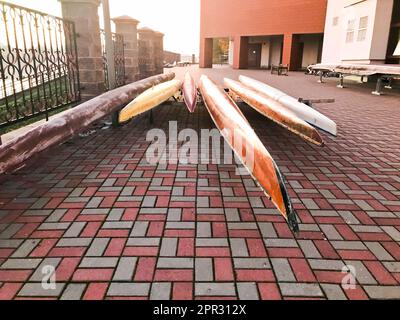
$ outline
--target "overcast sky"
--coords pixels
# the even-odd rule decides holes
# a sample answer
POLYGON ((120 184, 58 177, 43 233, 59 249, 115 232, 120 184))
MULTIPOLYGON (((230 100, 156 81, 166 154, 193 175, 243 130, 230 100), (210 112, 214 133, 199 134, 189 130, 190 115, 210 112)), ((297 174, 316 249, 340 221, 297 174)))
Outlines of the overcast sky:
MULTIPOLYGON (((111 17, 123 15, 129 15, 141 22, 140 27, 146 26, 161 32, 165 33, 164 45, 166 50, 177 52, 184 54, 190 54, 194 53, 198 55, 199 51, 200 15, 200 0, 109 0, 110 4, 111 17)), ((61 16, 61 6, 58 0, 7 0, 9 2, 38 10, 54 15, 61 16)))

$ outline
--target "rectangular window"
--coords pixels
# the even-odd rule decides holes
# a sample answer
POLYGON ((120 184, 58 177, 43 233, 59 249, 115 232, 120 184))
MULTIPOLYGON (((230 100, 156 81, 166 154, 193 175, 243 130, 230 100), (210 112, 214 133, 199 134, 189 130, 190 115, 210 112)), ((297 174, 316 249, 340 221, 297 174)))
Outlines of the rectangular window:
POLYGON ((356 20, 354 19, 350 20, 348 22, 346 37, 346 43, 350 43, 354 41, 355 25, 356 20))
POLYGON ((333 20, 333 26, 337 26, 339 22, 339 17, 334 17, 333 20))
POLYGON ((368 16, 364 16, 366 17, 361 17, 359 23, 359 28, 358 32, 357 41, 363 41, 366 39, 368 24, 368 16))

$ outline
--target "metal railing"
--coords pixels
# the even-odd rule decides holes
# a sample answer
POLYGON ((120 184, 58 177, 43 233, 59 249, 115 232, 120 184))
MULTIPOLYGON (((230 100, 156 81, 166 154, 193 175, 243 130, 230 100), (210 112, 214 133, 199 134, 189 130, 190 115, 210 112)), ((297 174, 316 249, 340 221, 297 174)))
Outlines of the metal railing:
POLYGON ((37 11, 0 1, 0 73, 1 77, 0 100, 0 128, 44 114, 48 117, 49 112, 74 103, 80 101, 79 74, 75 28, 74 23, 66 20, 37 11))
MULTIPOLYGON (((125 85, 125 66, 124 43, 124 39, 122 35, 114 33, 112 33, 112 38, 114 46, 114 53, 115 75, 115 81, 116 87, 119 87, 125 85)), ((108 65, 106 51, 105 38, 105 34, 104 30, 101 30, 101 38, 102 50, 104 73, 104 83, 106 90, 109 90, 110 88, 108 73, 108 65)))

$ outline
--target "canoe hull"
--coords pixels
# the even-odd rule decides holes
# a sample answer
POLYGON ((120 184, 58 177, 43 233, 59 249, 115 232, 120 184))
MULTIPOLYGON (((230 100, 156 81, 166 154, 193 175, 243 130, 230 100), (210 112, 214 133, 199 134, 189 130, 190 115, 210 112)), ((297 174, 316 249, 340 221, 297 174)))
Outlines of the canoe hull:
POLYGON ((166 101, 173 96, 180 90, 182 86, 182 82, 179 80, 170 80, 170 81, 162 83, 151 88, 147 90, 140 95, 120 111, 118 119, 119 123, 123 123, 128 121, 135 117, 156 107, 166 101))
POLYGON ((296 215, 287 192, 283 178, 276 164, 269 153, 242 114, 237 110, 238 108, 233 101, 206 76, 201 77, 199 87, 206 107, 209 112, 211 117, 224 138, 247 169, 255 180, 285 218, 293 231, 298 231, 298 227, 296 215), (252 162, 248 160, 252 157, 252 162))
POLYGON ((272 99, 258 93, 250 88, 245 86, 239 82, 224 78, 225 85, 236 95, 253 108, 260 113, 271 120, 299 136, 305 140, 319 146, 323 146, 324 143, 322 138, 316 129, 298 117, 280 103, 272 99))
POLYGON ((184 101, 190 113, 194 113, 195 110, 197 105, 197 90, 196 83, 188 71, 185 75, 185 78, 182 87, 184 101))
POLYGON ((318 128, 335 136, 337 135, 337 127, 336 123, 324 115, 312 108, 290 96, 277 89, 267 85, 267 84, 245 76, 240 76, 239 81, 246 86, 267 97, 279 102, 301 119, 314 126, 318 128))

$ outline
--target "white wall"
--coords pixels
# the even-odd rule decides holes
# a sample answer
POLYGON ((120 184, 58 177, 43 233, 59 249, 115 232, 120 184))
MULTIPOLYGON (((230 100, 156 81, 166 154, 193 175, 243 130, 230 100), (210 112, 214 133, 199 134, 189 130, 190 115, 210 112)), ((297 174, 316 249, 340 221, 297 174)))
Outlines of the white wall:
POLYGON ((318 35, 305 35, 301 36, 300 41, 304 43, 303 57, 302 64, 302 68, 306 68, 310 65, 315 64, 318 62, 318 57, 320 38, 318 35))
POLYGON ((279 65, 281 61, 281 54, 283 43, 283 41, 277 38, 272 38, 270 50, 270 65, 279 65))
POLYGON ((261 67, 264 68, 268 68, 270 65, 269 61, 270 55, 270 41, 269 39, 262 44, 261 59, 261 67))
POLYGON ((322 63, 337 63, 346 62, 367 63, 376 62, 376 60, 384 61, 386 57, 386 51, 390 28, 391 18, 393 7, 393 0, 328 0, 328 4, 322 59, 322 63), (362 41, 357 41, 360 18, 368 15, 368 24, 366 38, 362 41), (346 44, 346 38, 348 21, 355 19, 354 41, 346 44), (338 24, 334 27, 333 22, 335 17, 339 18, 338 24))

